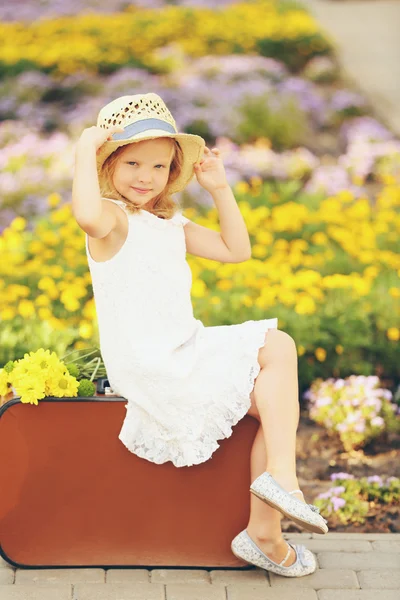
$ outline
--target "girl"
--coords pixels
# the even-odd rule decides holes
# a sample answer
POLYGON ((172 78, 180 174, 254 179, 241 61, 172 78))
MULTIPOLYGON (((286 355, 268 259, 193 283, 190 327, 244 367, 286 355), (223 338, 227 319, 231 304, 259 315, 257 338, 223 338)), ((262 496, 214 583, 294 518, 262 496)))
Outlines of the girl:
POLYGON ((277 329, 277 318, 207 328, 194 316, 191 301, 191 273, 185 252, 219 262, 234 263, 248 260, 252 254, 248 232, 226 177, 219 150, 206 148, 202 137, 178 132, 171 113, 158 95, 150 93, 117 98, 100 110, 96 126, 84 130, 77 144, 72 203, 73 214, 86 236, 86 249, 98 319, 101 352, 112 390, 127 399, 127 413, 118 437, 130 452, 158 464, 170 461, 178 467, 195 465, 208 460, 219 446, 217 440, 231 436, 234 425, 247 413, 261 422, 251 452, 251 511, 248 526, 232 540, 232 552, 247 562, 289 577, 307 575, 316 569, 315 556, 303 546, 288 544, 283 540, 280 522, 283 514, 312 532, 327 533, 326 523, 316 507, 305 502, 296 477, 296 433, 299 415, 296 347, 292 337, 277 329), (171 198, 172 193, 182 190, 195 175, 200 185, 210 193, 219 212, 220 234, 186 219, 171 198))

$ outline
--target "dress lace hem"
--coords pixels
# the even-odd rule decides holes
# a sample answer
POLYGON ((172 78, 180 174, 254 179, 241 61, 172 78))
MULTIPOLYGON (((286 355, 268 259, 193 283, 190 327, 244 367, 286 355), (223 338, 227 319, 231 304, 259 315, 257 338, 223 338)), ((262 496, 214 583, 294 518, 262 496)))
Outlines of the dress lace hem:
POLYGON ((248 321, 249 327, 244 328, 240 334, 240 344, 241 352, 237 353, 235 363, 231 365, 231 381, 234 391, 228 395, 216 385, 202 422, 201 431, 197 427, 178 423, 175 430, 168 429, 132 401, 128 401, 127 407, 128 413, 118 437, 128 450, 140 457, 155 463, 160 464, 170 461, 177 467, 197 465, 210 459, 215 451, 221 446, 217 441, 232 436, 232 429, 247 413, 251 405, 250 396, 261 368, 258 362, 258 351, 264 345, 265 335, 268 330, 277 328, 277 318, 255 321, 248 321))

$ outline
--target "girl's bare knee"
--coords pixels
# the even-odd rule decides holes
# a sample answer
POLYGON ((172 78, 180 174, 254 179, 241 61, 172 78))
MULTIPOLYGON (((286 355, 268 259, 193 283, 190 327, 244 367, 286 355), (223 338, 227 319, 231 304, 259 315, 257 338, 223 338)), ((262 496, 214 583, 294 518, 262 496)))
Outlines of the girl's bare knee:
POLYGON ((258 361, 261 368, 263 368, 268 364, 274 360, 291 360, 295 357, 297 358, 297 353, 296 344, 293 338, 285 332, 277 329, 271 329, 266 332, 264 346, 259 350, 258 357, 258 361))
MULTIPOLYGON (((260 367, 260 372, 268 364, 274 360, 297 360, 297 351, 294 339, 288 333, 275 329, 271 329, 266 332, 264 346, 260 348, 258 355, 258 360, 260 367)), ((255 384, 253 390, 250 395, 251 405, 247 413, 255 418, 261 423, 261 419, 255 399, 255 384)), ((255 383, 256 385, 257 377, 255 383)))

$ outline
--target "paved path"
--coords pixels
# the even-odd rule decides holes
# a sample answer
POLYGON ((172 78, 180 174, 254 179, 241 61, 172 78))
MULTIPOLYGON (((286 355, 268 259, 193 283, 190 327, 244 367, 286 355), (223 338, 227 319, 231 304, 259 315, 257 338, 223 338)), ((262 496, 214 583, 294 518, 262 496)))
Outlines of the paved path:
POLYGON ((285 538, 296 543, 303 543, 316 554, 319 568, 314 574, 299 578, 287 578, 275 575, 256 567, 245 570, 165 569, 60 569, 14 569, 4 562, 0 562, 0 600, 378 600, 400 600, 400 534, 377 534, 339 533, 333 532, 325 535, 304 533, 298 534, 284 534, 285 538))
POLYGON ((372 104, 376 111, 377 117, 395 133, 400 136, 400 0, 302 0, 303 4, 309 9, 321 26, 336 43, 340 62, 344 73, 349 77, 372 104))

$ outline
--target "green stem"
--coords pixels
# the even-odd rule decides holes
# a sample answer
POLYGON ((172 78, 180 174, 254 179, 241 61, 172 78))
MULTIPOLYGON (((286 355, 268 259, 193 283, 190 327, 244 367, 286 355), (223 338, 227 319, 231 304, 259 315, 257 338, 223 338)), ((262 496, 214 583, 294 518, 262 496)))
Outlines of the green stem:
POLYGON ((100 365, 101 361, 100 357, 98 357, 98 363, 94 370, 90 379, 90 381, 93 381, 94 377, 98 370, 100 365))
MULTIPOLYGON (((93 354, 98 351, 97 347, 96 349, 78 358, 82 359, 93 354)), ((59 360, 62 360, 65 364, 69 364, 71 362, 75 362, 76 358, 75 360, 72 360, 67 363, 64 362, 65 357, 68 356, 74 352, 78 351, 76 350, 69 353, 68 353, 63 357, 59 360)))

